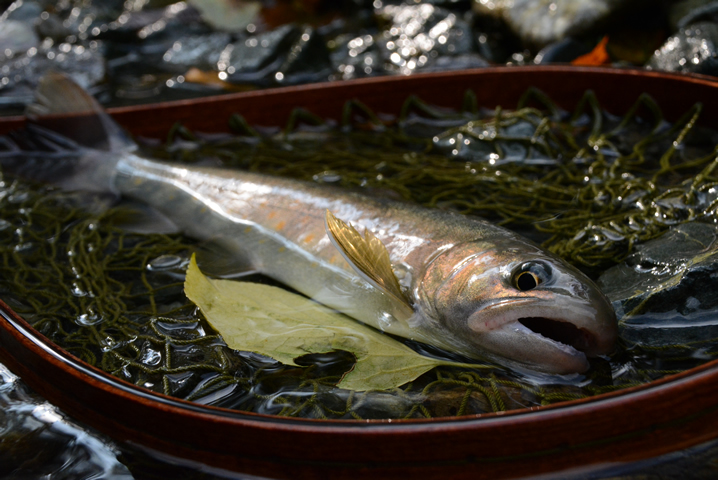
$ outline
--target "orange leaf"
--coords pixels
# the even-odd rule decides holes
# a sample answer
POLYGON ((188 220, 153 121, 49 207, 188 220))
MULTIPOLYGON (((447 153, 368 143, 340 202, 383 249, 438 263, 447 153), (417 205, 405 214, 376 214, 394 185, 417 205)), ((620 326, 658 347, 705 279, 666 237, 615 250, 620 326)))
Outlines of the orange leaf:
POLYGON ((606 46, 608 42, 608 36, 604 36, 598 44, 594 48, 592 51, 584 55, 578 57, 570 63, 574 65, 585 66, 595 66, 610 63, 610 58, 606 50, 606 46))

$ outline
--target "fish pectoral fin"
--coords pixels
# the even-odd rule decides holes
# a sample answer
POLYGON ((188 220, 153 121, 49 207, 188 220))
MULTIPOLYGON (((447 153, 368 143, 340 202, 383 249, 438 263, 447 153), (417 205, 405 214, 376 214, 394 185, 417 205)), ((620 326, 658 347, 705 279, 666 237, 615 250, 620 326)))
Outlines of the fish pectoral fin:
POLYGON ((400 304, 403 311, 410 316, 413 311, 411 304, 401 288, 392 267, 387 249, 384 244, 366 228, 363 236, 351 225, 339 219, 327 209, 325 217, 325 227, 329 238, 342 255, 362 278, 400 304))

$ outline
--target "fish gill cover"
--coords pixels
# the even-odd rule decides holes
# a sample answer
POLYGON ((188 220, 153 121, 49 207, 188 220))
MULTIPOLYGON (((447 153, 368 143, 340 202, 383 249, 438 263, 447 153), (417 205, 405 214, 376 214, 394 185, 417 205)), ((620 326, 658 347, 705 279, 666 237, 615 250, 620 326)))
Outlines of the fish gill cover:
MULTIPOLYGON (((468 92, 461 110, 438 109, 410 97, 398 118, 383 121, 359 102, 349 102, 339 127, 298 109, 284 130, 251 128, 238 114, 229 119, 235 134, 206 136, 177 125, 163 143, 144 142, 144 151, 154 157, 189 163, 219 161, 227 166, 354 188, 376 196, 397 197, 426 206, 477 214, 525 234, 597 278, 654 239, 677 226, 699 224, 713 229, 718 195, 714 173, 718 133, 696 125, 701 105, 692 106, 675 124, 665 122, 655 101, 643 95, 623 118, 603 111, 590 91, 572 114, 561 111, 539 91, 529 90, 513 111, 479 109, 468 92)), ((641 384, 715 359, 716 332, 705 318, 712 310, 693 305, 703 318, 702 334, 686 340, 670 331, 659 341, 632 336, 608 359, 594 359, 586 375, 537 377, 519 374, 498 366, 486 369, 440 366, 400 387, 382 391, 355 392, 334 386, 353 366, 356 357, 344 351, 304 355, 287 366, 257 354, 231 350, 184 295, 182 285, 191 252, 212 250, 176 233, 136 233, 137 225, 128 226, 127 218, 137 218, 136 205, 110 206, 103 196, 59 191, 5 176, 0 187, 1 297, 50 339, 85 361, 123 379, 152 390, 201 403, 261 413, 314 418, 407 418, 464 415, 550 404, 641 384)), ((407 340, 405 344, 426 355, 446 358, 450 355, 407 340)), ((714 249, 709 236, 702 238, 701 263, 714 249)), ((632 300, 618 295, 610 299, 619 307, 632 300)), ((251 274, 243 279, 272 284, 267 278, 251 274)), ((677 270, 690 263, 681 257, 677 270)))

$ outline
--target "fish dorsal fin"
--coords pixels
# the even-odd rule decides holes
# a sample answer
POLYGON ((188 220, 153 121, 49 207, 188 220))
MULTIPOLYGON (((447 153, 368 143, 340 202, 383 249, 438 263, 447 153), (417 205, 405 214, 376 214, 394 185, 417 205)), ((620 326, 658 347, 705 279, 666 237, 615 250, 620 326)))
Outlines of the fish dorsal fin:
POLYGON ((50 71, 41 78, 35 91, 33 102, 27 106, 25 113, 29 122, 59 133, 83 146, 101 150, 120 151, 131 151, 137 148, 135 144, 104 110, 94 97, 67 76, 55 71, 50 71))
POLYGON ((372 285, 391 297, 407 317, 411 316, 413 310, 409 301, 402 291, 397 278, 392 268, 388 252, 384 244, 367 229, 365 229, 363 238, 352 225, 346 223, 334 216, 328 209, 325 216, 325 225, 327 233, 331 241, 358 274, 372 285))

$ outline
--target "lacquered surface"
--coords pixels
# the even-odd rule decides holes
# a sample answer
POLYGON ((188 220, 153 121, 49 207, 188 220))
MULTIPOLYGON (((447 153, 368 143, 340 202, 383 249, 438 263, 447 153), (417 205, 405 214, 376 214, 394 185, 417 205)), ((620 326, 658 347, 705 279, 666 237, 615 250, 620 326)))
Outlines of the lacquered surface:
MULTIPOLYGON (((348 477, 495 478, 531 475, 592 464, 640 460, 695 445, 718 437, 718 363, 711 364, 643 386, 593 398, 537 409, 454 419, 364 422, 295 420, 240 413, 195 405, 146 392, 108 376, 45 344, 23 321, 9 314, 0 321, 0 360, 23 378, 30 386, 64 410, 118 440, 142 444, 160 452, 250 474, 287 478, 327 478, 348 477)), ((395 112, 411 92, 430 102, 450 106, 459 106, 465 89, 473 87, 481 105, 514 107, 519 96, 531 85, 542 89, 563 106, 570 107, 588 89, 593 89, 608 112, 622 113, 643 91, 655 97, 670 120, 700 99, 705 105, 705 122, 718 125, 716 85, 705 79, 613 70, 580 70, 547 67, 532 69, 496 69, 405 78, 378 79, 235 95, 196 102, 118 110, 114 112, 118 121, 137 134, 162 137, 176 119, 186 119, 185 126, 204 131, 225 130, 228 113, 241 112, 250 123, 282 124, 293 107, 302 105, 318 115, 338 117, 345 101, 354 97, 384 112, 395 112)), ((7 122, 1 129, 13 128, 19 123, 7 122)))

